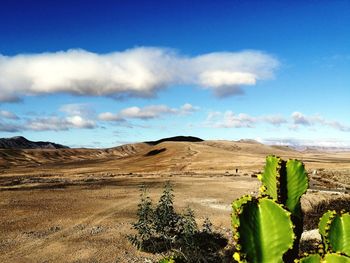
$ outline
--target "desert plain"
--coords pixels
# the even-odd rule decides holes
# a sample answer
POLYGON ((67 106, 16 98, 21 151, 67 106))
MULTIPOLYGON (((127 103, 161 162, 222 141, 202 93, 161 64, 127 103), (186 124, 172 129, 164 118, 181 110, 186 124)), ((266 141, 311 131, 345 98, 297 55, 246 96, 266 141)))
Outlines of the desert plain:
MULTIPOLYGON (((244 194, 257 194, 260 183, 255 176, 262 171, 266 156, 272 154, 285 158, 295 158, 303 161, 309 174, 310 188, 302 201, 304 212, 312 215, 314 210, 321 210, 327 200, 350 200, 350 152, 330 152, 315 150, 298 151, 284 146, 268 146, 252 141, 227 141, 177 142, 165 141, 157 144, 141 143, 130 144, 108 149, 40 149, 24 150, 0 149, 0 262, 154 262, 159 256, 141 252, 131 245, 126 236, 132 233, 131 225, 136 219, 137 205, 139 201, 139 186, 145 184, 153 201, 157 202, 166 181, 170 181, 173 185, 175 197, 175 206, 178 211, 189 206, 193 209, 200 225, 207 216, 211 220, 215 229, 230 237, 230 205, 233 200, 244 194)), ((317 222, 317 218, 312 218, 307 230, 312 229, 317 222)))

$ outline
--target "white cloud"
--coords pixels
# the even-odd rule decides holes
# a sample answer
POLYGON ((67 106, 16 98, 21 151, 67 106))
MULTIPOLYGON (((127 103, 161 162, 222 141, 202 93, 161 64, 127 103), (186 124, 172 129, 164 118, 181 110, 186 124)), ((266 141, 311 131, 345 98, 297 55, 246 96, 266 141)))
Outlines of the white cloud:
POLYGON ((125 121, 125 119, 118 114, 116 114, 109 112, 105 112, 98 115, 99 120, 106 121, 113 121, 117 122, 121 121, 125 121))
POLYGON ((85 104, 67 104, 60 107, 59 111, 65 113, 65 116, 45 116, 29 118, 20 118, 13 113, 6 111, 0 111, 0 117, 8 118, 8 122, 1 122, 0 118, 0 131, 10 132, 14 132, 30 130, 35 131, 49 131, 47 130, 59 131, 73 129, 92 129, 98 127, 95 121, 96 117, 94 112, 89 105, 85 104))
POLYGON ((81 116, 75 115, 77 116, 61 117, 49 117, 39 118, 28 120, 26 124, 23 127, 24 130, 43 131, 51 130, 55 131, 68 130, 72 128, 88 129, 92 129, 96 127, 96 125, 94 121, 82 118, 81 116))
POLYGON ((0 132, 18 132, 24 129, 23 128, 21 125, 19 125, 11 123, 3 122, 0 120, 0 132))
POLYGON ((291 115, 292 120, 295 125, 302 125, 309 126, 314 124, 316 120, 316 119, 309 117, 306 116, 300 112, 293 112, 291 115))
POLYGON ((225 52, 210 53, 193 57, 182 56, 170 49, 145 47, 141 47, 118 52, 103 54, 98 54, 82 50, 72 50, 50 53, 33 54, 10 56, 0 56, 0 101, 14 101, 26 95, 36 95, 60 93, 66 93, 78 95, 119 97, 128 96, 139 96, 143 97, 154 96, 158 90, 172 85, 181 84, 196 85, 211 89, 219 96, 242 93, 242 86, 255 85, 257 81, 272 78, 279 63, 274 57, 259 51, 225 52))
POLYGON ((307 139, 285 138, 271 138, 265 139, 259 138, 259 140, 258 141, 262 143, 271 145, 288 146, 298 149, 303 150, 307 148, 308 147, 314 147, 326 149, 331 150, 342 150, 340 149, 349 150, 350 148, 350 141, 335 139, 319 139, 315 140, 307 139))
MULTIPOLYGON (((346 132, 350 132, 350 126, 334 120, 328 120, 318 114, 309 116, 304 114, 300 112, 294 112, 290 115, 290 119, 284 117, 279 114, 271 115, 252 116, 244 113, 235 114, 231 111, 227 111, 223 113, 215 111, 217 112, 209 112, 203 126, 217 128, 254 128, 258 124, 264 124, 264 123, 279 127, 285 123, 290 130, 298 131, 301 126, 305 126, 310 128, 317 128, 319 126, 327 127, 336 129, 340 131, 346 132)), ((313 131, 317 131, 316 129, 313 131)))
POLYGON ((125 121, 125 119, 140 119, 147 120, 152 119, 159 118, 163 115, 167 114, 182 115, 186 115, 198 110, 200 108, 187 103, 178 108, 171 108, 165 105, 154 105, 146 106, 142 108, 136 106, 130 107, 123 109, 119 112, 114 114, 110 112, 106 112, 99 114, 99 119, 103 121, 115 121, 117 122, 121 121, 125 121))
POLYGON ((187 115, 197 111, 201 108, 200 107, 194 106, 188 103, 186 103, 180 107, 179 112, 180 114, 187 115))
POLYGON ((0 117, 8 119, 16 120, 20 118, 15 114, 9 111, 4 110, 0 110, 0 117))
POLYGON ((242 113, 236 114, 231 111, 227 111, 223 113, 221 112, 209 112, 207 118, 205 122, 205 126, 217 128, 254 128, 256 124, 263 123, 267 123, 275 126, 279 126, 287 121, 283 116, 279 115, 274 115, 252 116, 248 114, 242 113))
POLYGON ((337 121, 325 121, 325 123, 326 125, 341 131, 348 132, 350 132, 350 127, 349 125, 345 125, 337 121))
POLYGON ((226 111, 225 113, 217 112, 210 112, 205 123, 205 126, 217 128, 253 128, 258 119, 247 114, 243 113, 236 114, 231 111, 226 111))
POLYGON ((160 115, 165 114, 172 114, 176 112, 176 109, 173 109, 165 105, 150 105, 152 106, 147 106, 143 108, 135 107, 137 106, 127 108, 122 110, 119 114, 125 118, 150 119, 158 118, 160 115))
POLYGON ((326 126, 345 132, 350 132, 350 126, 348 125, 343 124, 338 121, 332 120, 328 120, 323 117, 319 115, 304 115, 303 113, 299 112, 293 112, 291 116, 293 121, 293 126, 292 124, 293 129, 298 129, 299 126, 316 126, 314 125, 326 126))
POLYGON ((271 125, 278 126, 283 125, 281 124, 287 123, 287 119, 284 117, 278 114, 276 115, 270 115, 262 116, 260 119, 264 122, 270 123, 271 125))
POLYGON ((62 112, 63 112, 70 116, 78 115, 79 116, 90 116, 95 115, 95 113, 93 109, 87 104, 83 104, 75 103, 73 104, 66 104, 61 106, 59 110, 62 112))

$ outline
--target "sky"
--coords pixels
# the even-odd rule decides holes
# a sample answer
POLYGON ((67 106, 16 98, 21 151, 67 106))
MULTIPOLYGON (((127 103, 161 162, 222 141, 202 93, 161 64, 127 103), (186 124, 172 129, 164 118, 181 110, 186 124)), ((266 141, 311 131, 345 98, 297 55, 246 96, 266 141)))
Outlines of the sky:
POLYGON ((74 147, 101 148, 180 135, 189 135, 207 139, 235 140, 254 139, 264 143, 275 144, 335 147, 350 147, 350 1, 324 0, 290 1, 206 0, 149 1, 98 1, 90 0, 80 1, 2 0, 0 8, 0 137, 24 136, 33 141, 51 141, 74 147))

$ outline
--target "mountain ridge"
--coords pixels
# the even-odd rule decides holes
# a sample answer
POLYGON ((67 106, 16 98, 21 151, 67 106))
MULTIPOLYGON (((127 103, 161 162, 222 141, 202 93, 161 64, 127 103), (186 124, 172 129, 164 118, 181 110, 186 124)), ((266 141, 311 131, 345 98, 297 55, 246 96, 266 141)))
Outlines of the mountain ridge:
POLYGON ((47 141, 31 141, 22 136, 14 136, 16 137, 6 138, 0 138, 0 148, 5 149, 67 149, 70 147, 63 145, 47 141))

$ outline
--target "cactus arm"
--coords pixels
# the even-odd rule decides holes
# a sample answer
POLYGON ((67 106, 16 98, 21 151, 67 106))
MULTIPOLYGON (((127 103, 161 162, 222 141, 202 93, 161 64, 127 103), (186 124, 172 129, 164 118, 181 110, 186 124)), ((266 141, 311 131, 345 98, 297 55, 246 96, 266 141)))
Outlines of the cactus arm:
POLYGON ((328 232, 326 227, 328 226, 326 225, 330 225, 330 223, 333 217, 335 212, 330 210, 326 212, 325 212, 320 219, 319 226, 319 232, 322 236, 326 237, 328 232))
POLYGON ((231 223, 234 231, 236 231, 239 225, 239 213, 241 212, 242 208, 243 205, 252 200, 252 196, 248 195, 244 196, 242 196, 242 197, 232 202, 232 206, 231 223))
POLYGON ((172 257, 169 257, 161 259, 158 263, 175 263, 175 261, 172 257))
POLYGON ((297 261, 299 263, 320 263, 321 261, 321 256, 318 254, 313 254, 309 255, 297 261))
POLYGON ((278 192, 279 176, 280 178, 279 172, 281 165, 282 160, 278 157, 271 155, 266 157, 266 164, 263 172, 260 179, 263 185, 263 189, 261 189, 262 194, 266 194, 268 195, 275 200, 279 199, 278 198, 278 192))
POLYGON ((308 178, 304 166, 302 162, 294 159, 287 160, 286 167, 286 200, 285 204, 291 213, 299 217, 301 216, 301 212, 300 199, 303 194, 307 191, 308 185, 308 178))
POLYGON ((280 203, 284 204, 293 215, 300 217, 301 215, 300 198, 306 191, 308 187, 308 178, 304 166, 302 162, 294 159, 291 159, 286 162, 280 158, 275 156, 267 156, 264 171, 261 176, 260 179, 263 185, 261 190, 262 194, 267 194, 272 198, 280 203))
POLYGON ((324 261, 321 262, 323 263, 323 262, 327 263, 350 263, 350 257, 345 256, 340 254, 334 253, 328 253, 330 254, 326 254, 324 258, 324 261))
POLYGON ((345 214, 335 216, 331 225, 328 235, 330 246, 334 251, 344 253, 348 256, 350 256, 350 213, 343 213, 345 214))
POLYGON ((335 211, 327 211, 327 212, 323 214, 320 220, 319 225, 319 232, 322 238, 323 243, 325 251, 328 251, 329 244, 328 235, 329 230, 333 219, 336 213, 335 211))
POLYGON ((300 259, 301 260, 296 260, 296 262, 301 263, 350 263, 350 257, 345 256, 340 254, 334 253, 328 253, 322 259, 321 256, 318 254, 313 254, 300 259))
POLYGON ((283 254, 292 247, 294 238, 293 227, 290 217, 290 213, 284 209, 278 204, 272 200, 267 198, 263 198, 259 199, 256 199, 247 203, 243 206, 243 210, 239 217, 240 222, 239 229, 240 236, 239 237, 238 244, 243 253, 242 256, 246 258, 248 262, 255 263, 255 262, 264 263, 274 263, 283 262, 283 254))

